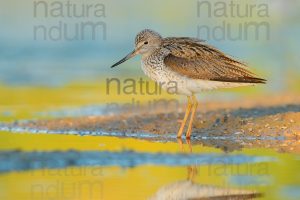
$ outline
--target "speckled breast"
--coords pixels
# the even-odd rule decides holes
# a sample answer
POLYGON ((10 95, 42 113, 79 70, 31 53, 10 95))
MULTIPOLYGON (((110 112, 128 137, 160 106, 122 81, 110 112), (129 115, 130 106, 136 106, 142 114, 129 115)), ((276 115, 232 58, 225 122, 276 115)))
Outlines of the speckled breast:
POLYGON ((176 73, 166 66, 165 67, 164 60, 165 56, 168 55, 168 51, 157 51, 147 57, 142 59, 142 69, 146 75, 152 79, 153 80, 160 84, 161 87, 169 93, 186 94, 185 90, 186 86, 186 82, 185 78, 176 73))

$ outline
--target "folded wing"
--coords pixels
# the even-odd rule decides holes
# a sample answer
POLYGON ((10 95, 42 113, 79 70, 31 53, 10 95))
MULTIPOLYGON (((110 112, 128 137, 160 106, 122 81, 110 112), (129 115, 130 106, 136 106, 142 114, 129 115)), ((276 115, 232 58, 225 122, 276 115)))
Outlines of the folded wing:
POLYGON ((169 55, 165 57, 164 62, 166 66, 179 73, 193 79, 198 79, 216 81, 229 82, 252 83, 265 83, 267 80, 259 78, 254 74, 246 69, 246 65, 226 55, 220 51, 204 43, 204 41, 192 38, 165 38, 162 46, 170 51, 169 55))

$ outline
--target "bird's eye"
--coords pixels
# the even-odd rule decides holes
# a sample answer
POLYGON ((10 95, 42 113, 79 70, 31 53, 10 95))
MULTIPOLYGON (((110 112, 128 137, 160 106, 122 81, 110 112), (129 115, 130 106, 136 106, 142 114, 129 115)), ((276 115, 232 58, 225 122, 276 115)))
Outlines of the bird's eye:
POLYGON ((145 41, 144 44, 148 44, 148 41, 145 41))

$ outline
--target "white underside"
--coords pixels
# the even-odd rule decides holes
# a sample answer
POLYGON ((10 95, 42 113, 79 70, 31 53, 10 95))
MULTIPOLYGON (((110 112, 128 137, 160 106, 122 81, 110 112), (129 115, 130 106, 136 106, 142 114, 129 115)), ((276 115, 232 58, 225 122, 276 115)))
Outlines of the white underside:
POLYGON ((245 86, 256 85, 253 83, 243 83, 227 82, 215 81, 196 79, 192 79, 185 76, 183 76, 165 67, 164 67, 160 70, 153 70, 153 68, 146 66, 145 66, 142 61, 142 68, 145 74, 148 76, 153 80, 161 84, 163 89, 168 91, 169 93, 173 93, 185 95, 190 96, 190 95, 204 91, 206 91, 224 88, 232 88, 236 87, 245 86))
POLYGON ((221 88, 232 88, 236 87, 253 85, 255 84, 247 83, 243 83, 225 82, 216 81, 200 80, 190 80, 192 79, 188 80, 188 84, 187 89, 191 91, 192 92, 196 93, 201 91, 218 89, 221 88))
MULTIPOLYGON (((177 85, 177 94, 188 95, 188 96, 193 94, 202 92, 203 91, 207 91, 224 88, 231 88, 245 86, 254 85, 256 84, 248 83, 240 83, 228 82, 212 81, 206 80, 192 79, 185 77, 181 77, 185 80, 178 84, 177 85)), ((168 90, 168 87, 163 87, 163 89, 168 90)))

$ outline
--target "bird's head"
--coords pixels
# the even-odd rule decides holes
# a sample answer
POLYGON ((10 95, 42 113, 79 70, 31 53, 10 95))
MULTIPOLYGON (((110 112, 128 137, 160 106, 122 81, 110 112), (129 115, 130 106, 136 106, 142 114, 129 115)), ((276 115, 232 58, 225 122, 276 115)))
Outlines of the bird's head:
POLYGON ((135 56, 136 55, 141 54, 142 56, 146 55, 145 56, 150 54, 161 45, 162 39, 162 37, 158 33, 154 31, 149 29, 146 29, 138 33, 135 39, 135 49, 130 53, 122 59, 113 65, 112 64, 111 68, 116 66, 135 56))

